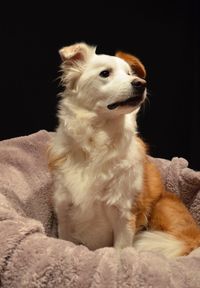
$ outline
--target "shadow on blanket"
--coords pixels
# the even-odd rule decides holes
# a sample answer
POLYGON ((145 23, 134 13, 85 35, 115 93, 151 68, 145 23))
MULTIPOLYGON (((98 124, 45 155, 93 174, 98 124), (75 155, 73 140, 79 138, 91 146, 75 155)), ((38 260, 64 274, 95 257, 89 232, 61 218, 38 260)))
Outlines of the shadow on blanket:
MULTIPOLYGON (((42 131, 28 136, 2 141, 0 143, 0 265, 0 287, 13 287, 17 288, 30 287, 130 287, 199 287, 200 279, 199 269, 200 265, 200 249, 195 250, 188 256, 170 260, 161 255, 148 252, 136 252, 134 248, 126 248, 119 253, 113 248, 105 248, 90 252, 85 246, 77 246, 71 243, 56 238, 56 225, 50 200, 51 192, 51 178, 47 166, 46 150, 51 134, 46 131, 42 131)), ((179 194, 197 222, 200 226, 200 173, 187 168, 188 164, 184 158, 173 158, 172 161, 151 158, 158 166, 165 181, 166 187, 173 192, 179 194)))

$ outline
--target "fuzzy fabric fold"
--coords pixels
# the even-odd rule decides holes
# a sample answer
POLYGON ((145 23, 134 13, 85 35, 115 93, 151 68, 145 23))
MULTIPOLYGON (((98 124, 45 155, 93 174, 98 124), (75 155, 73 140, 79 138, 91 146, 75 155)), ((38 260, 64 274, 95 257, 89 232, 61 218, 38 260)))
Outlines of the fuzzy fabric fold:
MULTIPOLYGON (((5 288, 30 288, 35 287, 39 288, 48 287, 56 288, 63 287, 84 287, 101 288, 118 287, 122 288, 133 287, 165 287, 196 288, 200 287, 200 248, 193 251, 190 255, 183 257, 178 257, 172 260, 167 259, 162 255, 149 252, 138 252, 132 247, 117 251, 113 248, 103 248, 92 252, 82 245, 78 246, 69 242, 57 239, 57 227, 51 203, 52 182, 47 163, 47 147, 52 134, 46 131, 40 131, 31 135, 0 141, 0 287, 5 288)), ((200 226, 200 172, 188 168, 188 162, 182 158, 174 158, 170 160, 150 158, 154 161, 160 170, 167 188, 180 196, 200 226)))

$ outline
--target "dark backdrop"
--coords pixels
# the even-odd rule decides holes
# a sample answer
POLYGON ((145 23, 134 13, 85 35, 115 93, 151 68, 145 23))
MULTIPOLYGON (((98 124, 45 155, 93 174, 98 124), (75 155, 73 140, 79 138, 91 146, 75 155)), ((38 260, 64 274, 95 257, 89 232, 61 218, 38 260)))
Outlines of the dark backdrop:
POLYGON ((68 1, 62 2, 48 1, 45 5, 27 3, 22 5, 18 3, 9 3, 2 11, 4 15, 1 37, 1 46, 3 50, 1 57, 1 90, 0 135, 1 139, 25 135, 44 129, 50 131, 54 130, 57 124, 56 115, 57 95, 61 90, 57 79, 60 61, 57 51, 63 46, 82 41, 96 45, 98 53, 112 54, 119 49, 132 53, 139 57, 146 66, 148 77, 149 102, 141 112, 138 120, 140 132, 144 140, 150 144, 150 151, 153 156, 169 159, 174 156, 186 158, 193 169, 200 169, 199 137, 200 127, 199 72, 199 9, 198 0, 166 1, 116 1, 115 4, 108 1, 93 1, 89 3, 82 1, 68 1))

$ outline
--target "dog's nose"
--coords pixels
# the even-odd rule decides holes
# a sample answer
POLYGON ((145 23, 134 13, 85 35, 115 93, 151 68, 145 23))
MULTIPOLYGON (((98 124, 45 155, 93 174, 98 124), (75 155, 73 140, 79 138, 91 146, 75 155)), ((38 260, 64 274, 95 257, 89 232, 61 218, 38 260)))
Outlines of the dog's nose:
POLYGON ((131 83, 136 92, 140 92, 140 93, 144 92, 144 91, 146 87, 146 81, 144 79, 140 79, 136 78, 137 79, 134 79, 131 83))

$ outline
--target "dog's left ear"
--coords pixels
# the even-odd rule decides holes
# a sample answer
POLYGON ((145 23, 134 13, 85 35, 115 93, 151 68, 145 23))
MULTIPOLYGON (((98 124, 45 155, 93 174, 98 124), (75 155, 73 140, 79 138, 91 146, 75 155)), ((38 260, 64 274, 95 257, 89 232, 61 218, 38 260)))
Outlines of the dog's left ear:
POLYGON ((64 64, 68 65, 72 65, 76 62, 84 62, 93 54, 91 53, 95 53, 95 47, 90 46, 84 43, 76 43, 76 44, 69 46, 64 47, 61 49, 59 51, 60 56, 63 63, 64 64))
POLYGON ((117 51, 119 52, 116 52, 115 56, 116 56, 122 59, 128 63, 131 67, 134 72, 141 78, 145 78, 146 76, 146 71, 144 66, 138 58, 130 54, 125 53, 121 51, 117 51))
POLYGON ((82 72, 84 68, 84 65, 88 60, 95 52, 95 47, 87 45, 86 43, 80 42, 82 43, 77 43, 72 45, 61 48, 59 51, 60 56, 62 61, 61 66, 62 75, 61 79, 61 83, 66 87, 68 87, 68 89, 74 89, 76 86, 77 81, 81 75, 82 72))

